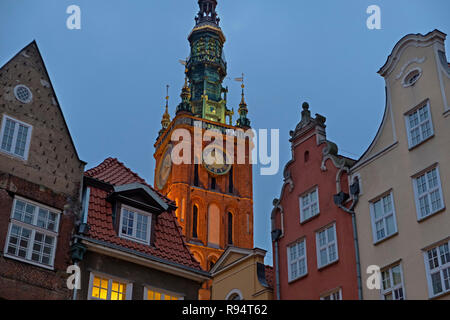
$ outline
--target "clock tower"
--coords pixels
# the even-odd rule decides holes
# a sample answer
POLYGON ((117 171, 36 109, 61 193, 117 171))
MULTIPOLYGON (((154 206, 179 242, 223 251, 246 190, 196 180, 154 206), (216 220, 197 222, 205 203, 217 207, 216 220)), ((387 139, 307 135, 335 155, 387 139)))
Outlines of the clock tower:
MULTIPOLYGON (((178 208, 176 214, 191 251, 204 269, 209 270, 228 245, 246 248, 253 248, 253 195, 251 153, 252 143, 250 127, 250 121, 247 117, 248 111, 244 96, 244 87, 242 83, 242 99, 238 109, 239 117, 233 125, 233 111, 227 108, 227 96, 228 88, 223 88, 223 81, 227 74, 227 65, 223 50, 226 39, 219 25, 220 20, 216 12, 217 0, 198 0, 200 11, 195 19, 196 23, 188 38, 191 50, 190 55, 185 64, 185 82, 181 92, 181 100, 176 109, 176 116, 171 120, 168 111, 166 97, 166 110, 163 116, 162 128, 155 144, 155 154, 156 164, 154 185, 162 193, 176 202, 178 208), (186 143, 190 152, 190 160, 176 165, 172 158, 179 143, 186 143), (203 139, 207 130, 212 130, 223 138, 223 144, 219 146, 203 139), (204 161, 211 154, 217 159, 222 158, 227 161, 204 161), (189 133, 189 138, 177 139, 180 133, 189 133), (202 152, 198 152, 199 145, 202 152)), ((215 144, 217 140, 211 139, 215 144)))

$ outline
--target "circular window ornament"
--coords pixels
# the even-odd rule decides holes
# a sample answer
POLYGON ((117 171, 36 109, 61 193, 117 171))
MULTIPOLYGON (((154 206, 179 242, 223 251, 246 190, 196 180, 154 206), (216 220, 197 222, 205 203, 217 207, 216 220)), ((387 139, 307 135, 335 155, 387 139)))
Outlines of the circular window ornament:
POLYGON ((408 87, 414 85, 422 75, 422 70, 419 68, 411 70, 404 78, 403 81, 403 85, 404 87, 408 87))
POLYGON ((23 103, 30 103, 32 100, 32 93, 30 89, 27 86, 23 85, 17 85, 14 89, 14 94, 16 98, 16 99, 23 103))

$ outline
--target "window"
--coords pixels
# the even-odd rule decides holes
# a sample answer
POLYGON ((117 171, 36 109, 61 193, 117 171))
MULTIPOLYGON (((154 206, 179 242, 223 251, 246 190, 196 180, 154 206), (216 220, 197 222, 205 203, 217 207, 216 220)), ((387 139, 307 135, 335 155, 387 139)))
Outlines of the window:
POLYGON ((17 100, 18 100, 23 103, 28 103, 32 101, 32 94, 30 90, 27 86, 23 85, 17 85, 14 89, 14 94, 17 100))
POLYGON ((404 294, 403 279, 402 270, 400 264, 381 271, 381 278, 382 282, 381 295, 384 300, 404 300, 405 298, 404 294))
POLYGON ((392 192, 376 201, 371 203, 371 211, 372 227, 374 243, 376 243, 396 233, 397 229, 396 219, 392 192))
POLYGON ((212 177, 211 180, 211 190, 216 190, 216 178, 212 177))
POLYGON ((417 145, 429 138, 434 134, 432 122, 431 117, 430 107, 428 103, 426 105, 407 115, 406 116, 406 125, 408 136, 409 149, 417 145))
POLYGON ((228 190, 231 195, 234 191, 233 176, 233 167, 231 167, 229 174, 229 185, 228 183, 229 190, 228 190))
POLYGON ((433 297, 445 293, 450 292, 450 254, 449 247, 450 241, 443 244, 435 247, 425 252, 425 261, 430 297, 433 297))
POLYGON ((438 168, 436 167, 419 176, 414 178, 413 184, 414 184, 415 195, 418 220, 421 220, 443 209, 444 205, 441 183, 438 168))
POLYGON ((194 169, 194 186, 198 187, 199 185, 199 177, 198 164, 195 164, 194 169))
POLYGON ((317 252, 318 262, 318 267, 320 268, 338 260, 338 254, 336 234, 336 226, 335 224, 331 226, 316 233, 317 252))
POLYGON ((228 212, 228 244, 231 245, 233 244, 233 217, 232 213, 228 212))
POLYGON ((335 291, 327 294, 321 297, 320 300, 342 300, 342 291, 343 290, 339 289, 335 291))
POLYGON ((225 300, 244 300, 242 292, 238 289, 234 289, 230 291, 225 298, 225 300))
POLYGON ((300 218, 300 222, 303 222, 316 215, 319 214, 318 188, 317 190, 317 187, 315 190, 305 195, 300 197, 300 212, 301 210, 300 218))
POLYGON ((403 81, 403 85, 404 87, 408 87, 414 85, 420 77, 422 74, 421 70, 419 69, 414 69, 406 75, 403 81))
POLYGON ((26 160, 28 158, 28 154, 31 137, 32 127, 29 125, 4 115, 3 118, 1 133, 1 141, 0 148, 2 151, 26 160))
POLYGON ((192 224, 192 236, 193 238, 197 238, 198 236, 197 230, 198 218, 198 206, 196 205, 193 206, 192 224))
POLYGON ((91 273, 90 284, 89 296, 89 300, 131 300, 132 284, 125 282, 120 280, 112 279, 108 277, 97 275, 91 273))
POLYGON ((120 237, 127 238, 132 240, 149 244, 150 240, 150 232, 151 216, 143 212, 131 208, 126 206, 122 206, 121 214, 120 229, 120 237))
POLYGON ((151 288, 145 288, 144 293, 144 299, 147 300, 183 300, 183 298, 181 295, 173 294, 168 292, 164 292, 160 290, 151 288))
POLYGON ((288 261, 288 280, 291 281, 295 280, 307 274, 307 270, 306 247, 306 239, 302 239, 302 240, 288 247, 287 251, 288 261))
POLYGON ((5 256, 45 267, 49 269, 53 269, 54 259, 58 233, 59 215, 55 210, 37 204, 21 198, 15 198, 13 205, 7 240, 5 246, 5 256))

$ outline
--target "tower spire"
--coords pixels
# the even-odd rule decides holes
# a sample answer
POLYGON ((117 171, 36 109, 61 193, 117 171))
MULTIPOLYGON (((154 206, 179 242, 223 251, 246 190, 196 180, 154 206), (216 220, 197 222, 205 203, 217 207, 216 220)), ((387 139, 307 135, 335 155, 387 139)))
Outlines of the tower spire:
POLYGON ((250 121, 247 117, 248 112, 247 105, 245 101, 245 94, 244 90, 245 88, 244 79, 244 75, 243 73, 241 78, 237 78, 234 80, 242 82, 241 83, 242 92, 241 95, 241 101, 239 105, 238 114, 239 114, 239 118, 237 121, 237 125, 240 127, 249 128, 250 126, 250 121))
POLYGON ((205 23, 210 23, 214 24, 218 26, 220 21, 220 18, 218 17, 216 12, 217 0, 199 0, 198 2, 200 10, 196 18, 195 17, 196 25, 197 25, 205 23))
POLYGON ((166 88, 166 94, 165 101, 166 99, 165 111, 162 117, 161 123, 162 127, 160 134, 169 127, 171 120, 168 110, 169 93, 168 95, 169 87, 171 86, 167 85, 166 88))

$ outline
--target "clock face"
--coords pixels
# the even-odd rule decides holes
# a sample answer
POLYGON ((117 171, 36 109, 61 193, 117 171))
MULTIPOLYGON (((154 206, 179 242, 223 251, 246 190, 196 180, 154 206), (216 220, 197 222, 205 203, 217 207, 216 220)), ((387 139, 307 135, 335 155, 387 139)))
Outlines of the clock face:
POLYGON ((172 164, 171 154, 172 148, 170 145, 166 150, 162 159, 158 167, 157 174, 156 185, 159 190, 163 189, 166 184, 168 179, 171 172, 172 164))
POLYGON ((221 148, 215 145, 209 145, 204 149, 203 154, 203 165, 208 172, 214 175, 223 175, 227 174, 230 170, 232 166, 230 156, 221 148))

